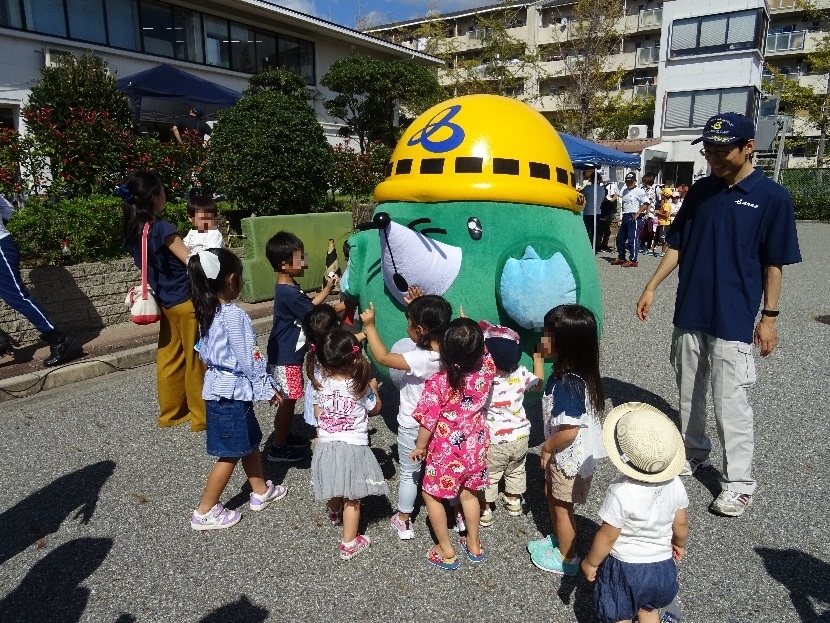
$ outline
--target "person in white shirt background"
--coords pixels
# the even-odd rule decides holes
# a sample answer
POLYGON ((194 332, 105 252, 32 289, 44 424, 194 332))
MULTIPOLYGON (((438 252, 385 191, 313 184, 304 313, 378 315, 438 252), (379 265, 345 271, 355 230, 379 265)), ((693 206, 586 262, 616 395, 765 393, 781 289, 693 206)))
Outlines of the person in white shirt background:
POLYGON ((224 241, 221 233, 217 228, 217 208, 213 197, 198 195, 188 199, 187 206, 188 218, 194 227, 185 237, 183 241, 186 247, 194 253, 211 248, 224 248, 224 241))

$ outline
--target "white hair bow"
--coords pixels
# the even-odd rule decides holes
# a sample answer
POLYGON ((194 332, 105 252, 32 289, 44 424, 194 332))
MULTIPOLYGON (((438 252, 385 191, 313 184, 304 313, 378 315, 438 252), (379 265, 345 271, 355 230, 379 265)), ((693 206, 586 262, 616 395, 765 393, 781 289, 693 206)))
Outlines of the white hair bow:
POLYGON ((206 277, 210 279, 216 279, 220 271, 220 262, 218 256, 214 253, 208 250, 202 250, 195 254, 199 258, 200 264, 206 277))

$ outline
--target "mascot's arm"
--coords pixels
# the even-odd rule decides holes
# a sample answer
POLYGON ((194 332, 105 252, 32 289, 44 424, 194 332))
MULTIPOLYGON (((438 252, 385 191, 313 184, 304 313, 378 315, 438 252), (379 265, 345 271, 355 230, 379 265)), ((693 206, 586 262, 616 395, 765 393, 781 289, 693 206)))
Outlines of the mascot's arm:
POLYGON ((372 355, 377 363, 388 368, 399 370, 409 371, 410 369, 403 355, 395 353, 390 353, 381 340, 375 325, 375 314, 373 304, 371 301, 369 307, 362 312, 360 316, 364 326, 364 332, 366 336, 366 340, 372 355))

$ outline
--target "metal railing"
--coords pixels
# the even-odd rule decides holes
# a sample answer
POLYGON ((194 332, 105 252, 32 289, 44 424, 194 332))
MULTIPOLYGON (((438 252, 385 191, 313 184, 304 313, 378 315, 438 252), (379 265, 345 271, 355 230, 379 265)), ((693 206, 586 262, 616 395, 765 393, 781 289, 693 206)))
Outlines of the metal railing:
POLYGON ((660 47, 646 47, 644 48, 638 48, 636 55, 636 66, 641 67, 651 65, 658 63, 659 59, 660 47))
POLYGON ((789 9, 796 8, 797 0, 768 0, 770 10, 783 9, 789 9))
POLYGON ((805 41, 807 30, 773 34, 768 35, 767 40, 767 53, 794 50, 800 50, 804 49, 805 41))
POLYGON ((468 31, 468 37, 472 40, 485 41, 490 38, 491 34, 491 29, 487 28, 482 28, 478 29, 472 29, 468 31))
POLYGON ((634 85, 633 90, 634 97, 644 97, 649 95, 656 96, 657 86, 655 85, 634 85))
POLYGON ((656 9, 641 10, 639 13, 639 29, 652 28, 657 28, 662 26, 662 22, 663 8, 654 8, 656 9))

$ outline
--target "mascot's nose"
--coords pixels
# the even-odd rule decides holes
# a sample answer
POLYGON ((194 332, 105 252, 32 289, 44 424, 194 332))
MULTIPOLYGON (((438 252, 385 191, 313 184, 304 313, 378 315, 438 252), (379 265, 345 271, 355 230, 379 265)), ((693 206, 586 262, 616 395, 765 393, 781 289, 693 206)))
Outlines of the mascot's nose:
POLYGON ((389 226, 391 219, 388 213, 384 212, 378 212, 373 218, 371 222, 360 223, 357 227, 357 229, 363 231, 374 229, 384 230, 389 226))

